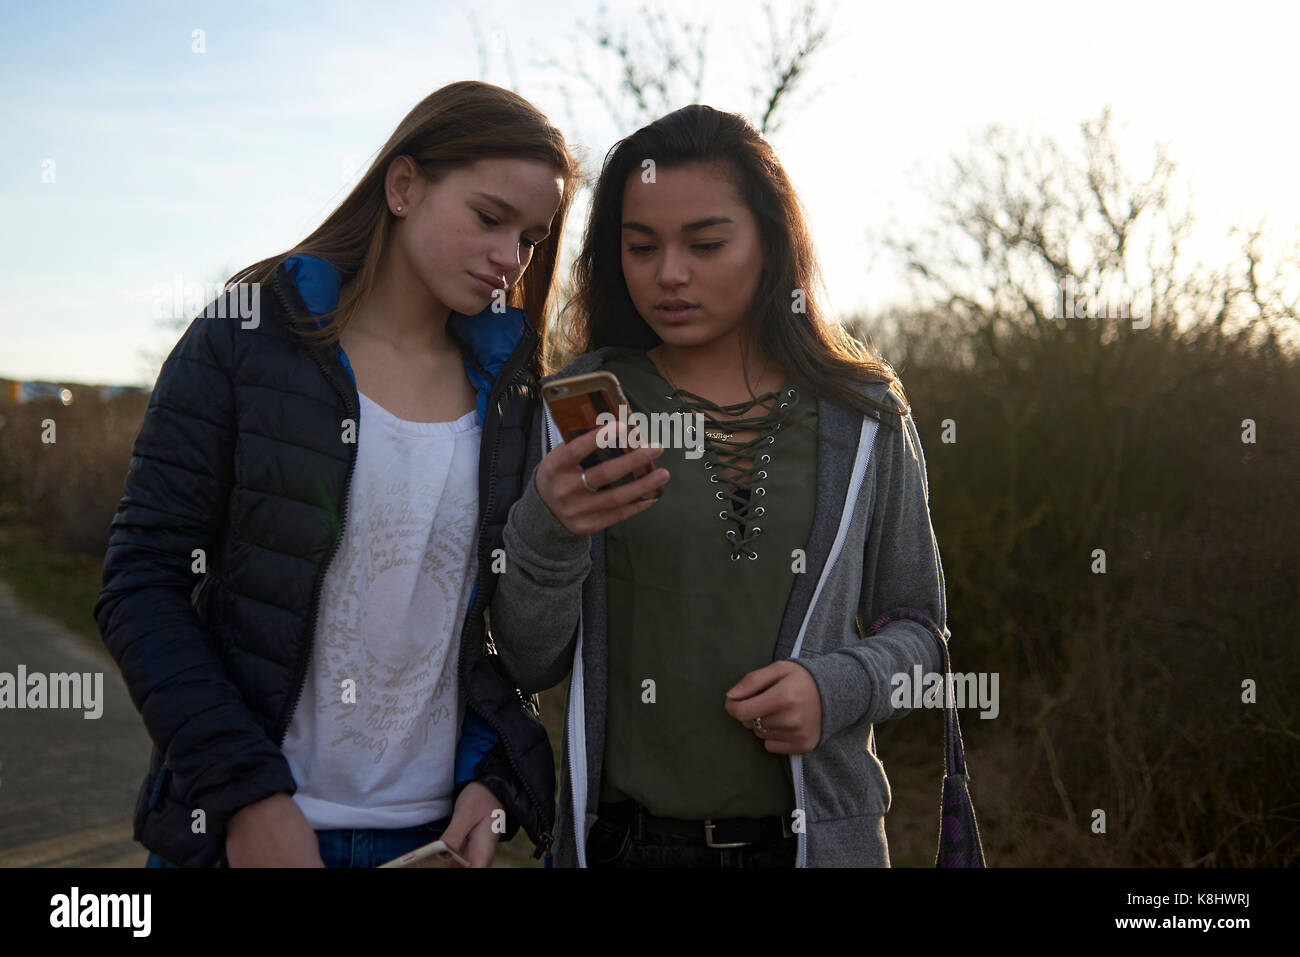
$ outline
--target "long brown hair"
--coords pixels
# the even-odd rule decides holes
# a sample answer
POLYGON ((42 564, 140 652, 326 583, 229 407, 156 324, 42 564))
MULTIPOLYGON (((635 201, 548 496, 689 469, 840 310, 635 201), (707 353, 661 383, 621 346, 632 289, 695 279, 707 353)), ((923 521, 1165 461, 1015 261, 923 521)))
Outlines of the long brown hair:
MULTIPOLYGON (((505 304, 524 309, 537 333, 545 335, 563 229, 581 172, 562 135, 531 103, 512 91, 481 82, 461 81, 444 86, 423 99, 403 118, 355 188, 313 232, 289 250, 242 269, 227 280, 227 288, 237 282, 268 283, 281 263, 294 254, 312 254, 340 266, 346 274, 336 309, 316 319, 333 319, 322 330, 314 325, 295 324, 294 329, 303 339, 335 343, 375 283, 380 256, 392 232, 394 218, 386 202, 384 183, 389 164, 398 156, 409 155, 425 177, 434 183, 451 170, 488 157, 535 159, 551 164, 564 178, 563 194, 548 238, 534 248, 532 260, 520 281, 509 291, 505 304)), ((533 372, 542 373, 541 349, 533 358, 533 372)))
POLYGON ((827 321, 813 293, 820 272, 802 204, 770 145, 743 117, 697 104, 671 112, 616 143, 607 156, 595 187, 583 247, 573 267, 574 297, 567 306, 569 347, 580 354, 608 345, 650 349, 662 341, 635 309, 620 265, 622 206, 626 180, 649 159, 661 170, 699 162, 715 164, 729 173, 738 195, 756 218, 765 258, 752 306, 753 319, 742 332, 742 344, 756 336, 757 344, 796 380, 806 383, 812 390, 859 412, 881 418, 878 411, 898 415, 901 410, 866 397, 853 386, 865 382, 888 383, 905 411, 909 405, 894 368, 834 323, 827 321), (791 303, 798 302, 805 311, 795 312, 791 303))

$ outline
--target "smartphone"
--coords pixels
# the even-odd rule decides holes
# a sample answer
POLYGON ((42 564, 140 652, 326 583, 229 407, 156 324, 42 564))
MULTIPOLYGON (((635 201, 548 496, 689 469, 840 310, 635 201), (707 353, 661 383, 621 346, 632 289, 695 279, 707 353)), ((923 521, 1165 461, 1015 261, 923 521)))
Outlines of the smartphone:
POLYGON ((471 867, 470 863, 439 839, 427 845, 418 848, 380 866, 384 868, 409 867, 471 867))
MULTIPOLYGON (((543 386, 542 397, 565 442, 570 441, 598 427, 598 416, 603 412, 618 417, 620 406, 627 406, 628 402, 615 375, 607 371, 597 371, 556 380, 543 386)), ((614 445, 608 448, 598 448, 580 463, 584 470, 616 458, 629 450, 614 445)), ((599 491, 629 483, 651 473, 656 467, 652 464, 648 464, 601 487, 599 491)), ((659 486, 650 493, 653 498, 661 497, 663 490, 659 486)))

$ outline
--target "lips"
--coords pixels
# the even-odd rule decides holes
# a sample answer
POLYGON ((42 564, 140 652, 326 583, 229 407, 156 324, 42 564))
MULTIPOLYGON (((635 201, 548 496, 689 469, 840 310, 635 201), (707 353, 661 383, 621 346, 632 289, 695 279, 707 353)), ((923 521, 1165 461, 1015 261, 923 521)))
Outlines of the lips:
POLYGON ((675 303, 684 303, 684 300, 666 300, 669 305, 661 304, 655 307, 655 312, 665 322, 672 324, 688 321, 698 309, 698 305, 686 304, 679 307, 675 303))
POLYGON ((484 286, 489 293, 500 289, 504 289, 505 285, 503 280, 499 277, 488 276, 471 272, 470 274, 484 286))

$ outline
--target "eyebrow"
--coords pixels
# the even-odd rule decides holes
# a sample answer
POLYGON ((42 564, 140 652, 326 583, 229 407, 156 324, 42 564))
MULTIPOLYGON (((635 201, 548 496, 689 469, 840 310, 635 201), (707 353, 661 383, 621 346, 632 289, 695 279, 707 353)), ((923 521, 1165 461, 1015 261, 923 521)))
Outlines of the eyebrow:
MULTIPOLYGON (((493 194, 483 193, 480 192, 475 195, 499 206, 510 216, 516 218, 522 218, 519 210, 502 198, 493 194)), ((550 231, 548 227, 539 224, 531 227, 534 230, 542 233, 542 241, 549 237, 550 231)))
MULTIPOLYGON (((722 216, 714 216, 684 224, 680 230, 684 233, 704 229, 712 226, 734 224, 732 219, 722 216)), ((645 224, 635 221, 625 221, 622 225, 623 229, 630 230, 650 235, 657 235, 653 228, 645 224)))

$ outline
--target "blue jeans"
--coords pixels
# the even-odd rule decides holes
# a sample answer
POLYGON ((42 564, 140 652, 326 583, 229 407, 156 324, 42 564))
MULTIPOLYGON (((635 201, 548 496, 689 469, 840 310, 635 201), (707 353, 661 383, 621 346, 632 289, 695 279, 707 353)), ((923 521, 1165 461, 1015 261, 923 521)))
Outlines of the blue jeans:
MULTIPOLYGON (((317 830, 321 856, 326 868, 373 868, 440 838, 450 822, 449 817, 428 824, 402 829, 345 829, 317 830)), ((145 867, 177 867, 156 854, 150 852, 145 867)))

